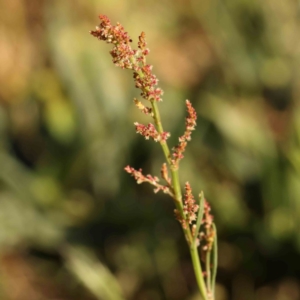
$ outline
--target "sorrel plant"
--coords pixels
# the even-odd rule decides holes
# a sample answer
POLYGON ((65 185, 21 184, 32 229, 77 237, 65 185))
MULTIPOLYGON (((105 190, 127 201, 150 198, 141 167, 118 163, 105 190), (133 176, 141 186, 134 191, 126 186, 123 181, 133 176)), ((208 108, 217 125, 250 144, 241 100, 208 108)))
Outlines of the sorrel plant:
POLYGON ((134 103, 141 112, 151 117, 153 122, 146 125, 134 122, 136 132, 148 140, 153 140, 161 145, 165 160, 161 168, 161 176, 164 181, 164 184, 159 183, 159 178, 155 176, 142 174, 142 169, 136 170, 130 166, 126 166, 125 170, 134 177, 138 184, 145 182, 149 183, 155 187, 154 192, 161 191, 169 195, 173 199, 175 206, 174 214, 176 218, 180 223, 188 245, 190 253, 198 287, 201 295, 204 300, 211 300, 215 298, 215 286, 217 266, 217 235, 216 230, 210 210, 210 206, 204 197, 203 191, 199 194, 198 203, 194 198, 190 184, 186 182, 184 187, 185 191, 183 197, 179 180, 179 164, 183 157, 187 144, 191 139, 191 132, 195 130, 197 115, 190 101, 186 99, 187 116, 185 122, 185 132, 180 136, 178 145, 170 149, 167 141, 170 136, 169 132, 164 131, 160 115, 158 103, 162 100, 163 90, 157 87, 158 81, 157 77, 152 73, 152 65, 146 63, 146 58, 150 51, 147 47, 144 31, 139 37, 138 49, 132 49, 131 45, 132 41, 128 34, 119 22, 114 27, 106 15, 100 15, 100 24, 90 34, 99 39, 113 45, 113 48, 110 53, 116 66, 133 71, 135 85, 141 92, 141 96, 148 105, 144 105, 139 99, 134 99, 134 103))

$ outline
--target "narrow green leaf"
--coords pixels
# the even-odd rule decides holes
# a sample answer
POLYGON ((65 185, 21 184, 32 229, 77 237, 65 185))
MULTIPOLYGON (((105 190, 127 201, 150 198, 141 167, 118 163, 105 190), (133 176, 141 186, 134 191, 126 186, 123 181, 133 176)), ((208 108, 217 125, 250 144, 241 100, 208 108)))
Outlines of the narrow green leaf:
POLYGON ((217 272, 218 258, 218 254, 217 237, 217 230, 215 225, 213 222, 212 226, 215 233, 213 245, 212 250, 212 267, 211 284, 213 295, 215 291, 216 276, 217 272))

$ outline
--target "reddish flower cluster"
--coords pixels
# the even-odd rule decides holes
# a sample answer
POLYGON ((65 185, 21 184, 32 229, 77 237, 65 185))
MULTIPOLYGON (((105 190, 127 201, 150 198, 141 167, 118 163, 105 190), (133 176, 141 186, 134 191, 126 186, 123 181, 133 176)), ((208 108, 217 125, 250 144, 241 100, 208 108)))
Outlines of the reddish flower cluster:
POLYGON ((166 141, 168 137, 169 139, 170 133, 166 132, 164 132, 161 134, 157 131, 154 125, 150 123, 147 126, 136 122, 134 124, 136 128, 136 132, 140 134, 146 138, 144 139, 148 139, 151 137, 155 142, 162 141, 166 141))
MULTIPOLYGON (((135 86, 141 90, 142 91, 141 96, 145 99, 151 101, 162 101, 161 95, 162 96, 163 95, 163 91, 159 88, 155 88, 156 84, 157 86, 158 81, 157 77, 153 74, 152 75, 152 70, 153 66, 148 64, 147 65, 139 66, 135 66, 134 69, 135 70, 134 74, 135 86)), ((143 59, 143 55, 139 58, 143 59)))
POLYGON ((122 68, 134 70, 134 74, 135 86, 141 90, 141 96, 145 99, 151 101, 162 101, 161 97, 163 93, 162 89, 154 87, 158 84, 158 79, 152 72, 152 66, 146 64, 146 57, 150 51, 146 46, 145 34, 143 31, 139 37, 138 46, 139 50, 133 50, 130 45, 132 41, 127 32, 125 32, 124 27, 119 23, 115 26, 112 25, 108 17, 104 15, 99 16, 101 22, 94 31, 90 31, 91 34, 100 40, 103 40, 114 45, 114 46, 110 53, 112 55, 114 64, 122 68))
POLYGON ((182 225, 184 229, 186 229, 188 225, 193 223, 193 221, 196 221, 197 217, 197 213, 199 209, 199 205, 196 202, 192 193, 192 190, 190 185, 189 182, 186 182, 185 186, 184 203, 183 207, 183 211, 185 215, 185 219, 182 219, 182 217, 178 211, 179 210, 175 209, 175 215, 177 219, 182 225))
POLYGON ((202 245, 202 250, 207 251, 211 251, 215 236, 215 232, 214 232, 212 224, 213 224, 213 217, 211 214, 211 208, 208 202, 205 199, 204 206, 204 214, 203 216, 202 223, 204 227, 203 231, 200 234, 200 243, 203 242, 204 242, 203 247, 202 245))
POLYGON ((133 50, 130 45, 132 41, 127 32, 125 32, 124 27, 118 22, 116 26, 112 26, 110 21, 108 17, 104 15, 99 15, 101 22, 94 31, 90 31, 91 34, 100 40, 103 40, 114 45, 114 48, 109 52, 113 58, 114 64, 122 68, 131 69, 132 67, 132 63, 130 58, 136 54, 136 50, 133 50))
POLYGON ((191 187, 188 181, 185 185, 184 204, 184 212, 186 216, 187 221, 189 224, 193 224, 191 223, 196 220, 197 216, 196 214, 199 208, 199 205, 197 205, 193 195, 191 187))
POLYGON ((147 182, 151 184, 156 187, 154 190, 155 194, 156 193, 161 190, 162 191, 167 194, 168 194, 172 197, 174 197, 174 196, 169 187, 167 186, 162 185, 157 182, 159 182, 159 178, 155 176, 149 175, 149 174, 145 176, 145 175, 142 174, 142 169, 136 170, 133 168, 129 166, 124 167, 125 171, 132 175, 134 177, 138 184, 140 184, 144 182, 147 182))
POLYGON ((179 138, 179 144, 175 147, 173 148, 172 159, 172 164, 176 167, 178 167, 179 161, 184 157, 183 155, 183 151, 184 153, 187 144, 188 143, 186 142, 191 140, 191 134, 194 129, 195 131, 197 116, 196 112, 191 103, 189 100, 186 100, 186 103, 188 115, 186 118, 185 126, 185 130, 184 134, 180 137, 179 138))

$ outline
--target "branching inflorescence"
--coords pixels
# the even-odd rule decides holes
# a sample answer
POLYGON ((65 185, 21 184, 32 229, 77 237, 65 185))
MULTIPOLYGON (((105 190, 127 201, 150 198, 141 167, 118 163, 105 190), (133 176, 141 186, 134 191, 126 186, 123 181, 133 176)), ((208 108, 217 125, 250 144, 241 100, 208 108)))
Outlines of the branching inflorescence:
POLYGON ((135 85, 141 92, 141 96, 149 105, 144 105, 141 101, 135 98, 134 102, 137 108, 143 113, 152 117, 153 122, 146 125, 135 122, 136 131, 146 139, 151 139, 160 143, 166 160, 161 167, 161 176, 165 183, 160 185, 158 177, 150 175, 143 175, 141 169, 137 170, 129 166, 125 166, 125 170, 134 177, 138 184, 145 182, 149 183, 155 187, 154 192, 162 191, 172 197, 176 206, 175 211, 176 218, 182 226, 190 251, 198 286, 204 300, 214 299, 214 289, 217 264, 216 231, 208 202, 204 198, 202 191, 199 196, 199 202, 197 203, 193 195, 191 185, 186 181, 184 197, 182 197, 178 171, 179 171, 179 163, 183 157, 187 144, 191 139, 191 133, 195 129, 197 117, 196 112, 189 100, 186 100, 187 114, 184 134, 179 137, 179 142, 177 146, 173 147, 171 152, 167 143, 170 133, 163 130, 163 128, 157 103, 162 101, 163 90, 157 87, 158 79, 152 72, 153 66, 146 63, 146 58, 150 51, 147 47, 144 31, 139 37, 137 50, 131 48, 132 40, 119 22, 114 27, 106 15, 100 15, 100 25, 94 30, 90 32, 93 36, 114 46, 110 53, 115 65, 124 69, 128 69, 132 71, 135 85), (202 273, 202 266, 199 259, 199 254, 197 249, 200 245, 202 254, 204 271, 202 273))

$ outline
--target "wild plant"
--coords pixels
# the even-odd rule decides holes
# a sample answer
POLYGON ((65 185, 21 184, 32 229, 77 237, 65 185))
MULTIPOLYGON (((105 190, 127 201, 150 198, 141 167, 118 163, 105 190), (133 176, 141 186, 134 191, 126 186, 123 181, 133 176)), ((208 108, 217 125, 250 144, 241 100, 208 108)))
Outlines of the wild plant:
POLYGON ((125 166, 125 171, 132 175, 138 184, 146 182, 154 186, 154 193, 161 191, 173 199, 175 206, 174 213, 181 226, 188 245, 199 291, 204 300, 215 300, 215 287, 217 267, 217 233, 210 206, 204 197, 204 193, 201 190, 197 201, 194 196, 188 180, 185 184, 183 197, 179 179, 180 163, 184 156, 187 144, 191 139, 191 135, 196 126, 197 114, 189 99, 185 101, 187 112, 185 123, 185 131, 178 139, 178 143, 175 147, 170 148, 167 141, 170 136, 170 132, 164 131, 158 104, 162 101, 163 90, 157 86, 159 81, 152 71, 153 67, 147 63, 146 59, 150 51, 147 47, 145 32, 141 33, 138 39, 138 50, 131 47, 132 40, 121 24, 112 25, 110 19, 104 15, 100 15, 100 23, 95 30, 90 31, 91 35, 114 46, 110 52, 114 64, 120 68, 132 71, 135 87, 141 91, 140 95, 145 104, 135 98, 134 103, 139 110, 152 119, 152 123, 144 124, 134 122, 136 132, 141 135, 147 140, 152 140, 160 144, 164 155, 165 161, 162 165, 160 173, 164 183, 160 183, 159 178, 151 175, 144 175, 141 169, 137 170, 129 166, 125 166))

